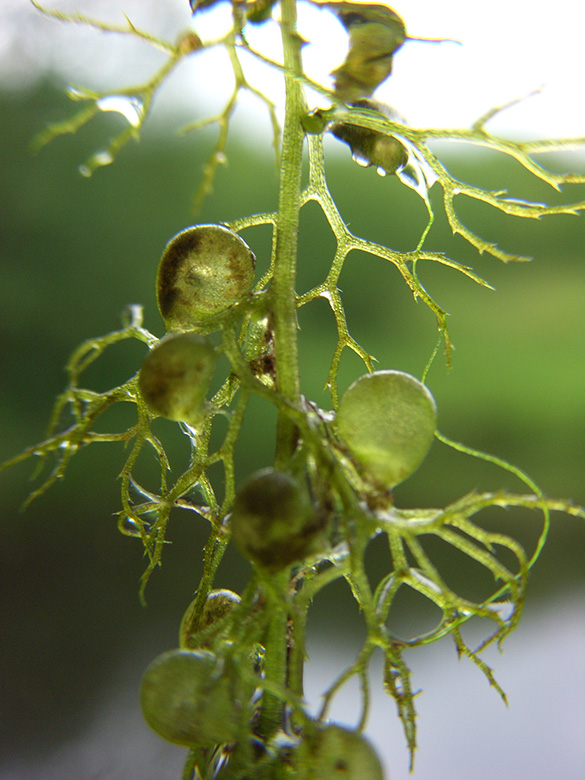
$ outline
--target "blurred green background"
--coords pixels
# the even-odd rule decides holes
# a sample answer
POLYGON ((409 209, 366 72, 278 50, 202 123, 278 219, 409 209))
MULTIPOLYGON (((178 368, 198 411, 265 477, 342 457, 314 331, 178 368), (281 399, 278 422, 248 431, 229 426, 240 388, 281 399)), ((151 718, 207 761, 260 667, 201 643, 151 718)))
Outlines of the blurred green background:
MULTIPOLYGON (((164 332, 154 297, 154 275, 163 246, 174 233, 193 222, 216 222, 274 208, 278 180, 270 150, 234 135, 228 150, 229 164, 218 171, 215 190, 195 219, 188 209, 214 136, 210 132, 181 138, 147 128, 140 145, 129 144, 115 164, 83 179, 76 167, 122 125, 111 115, 100 117, 74 137, 59 139, 35 158, 29 151, 30 140, 47 122, 63 118, 72 108, 62 92, 47 83, 27 92, 0 94, 0 304, 0 460, 43 438, 54 397, 63 389, 67 357, 82 340, 117 328, 127 303, 144 303, 146 326, 158 335, 164 332)), ((148 584, 146 610, 138 604, 138 583, 145 564, 139 542, 119 535, 114 514, 119 508, 117 476, 125 457, 121 445, 97 445, 76 456, 65 479, 21 515, 34 467, 31 461, 0 475, 2 505, 0 555, 2 685, 0 691, 1 753, 17 757, 33 753, 40 763, 59 746, 82 735, 114 670, 132 662, 129 677, 137 681, 144 665, 157 653, 175 644, 179 621, 198 583, 206 529, 190 516, 173 518, 162 566, 148 584)), ((441 429, 446 435, 509 460, 528 472, 548 494, 585 503, 585 217, 560 216, 539 222, 512 220, 478 205, 460 204, 466 224, 511 251, 533 255, 534 263, 504 266, 491 257, 479 256, 449 230, 439 212, 426 246, 472 266, 497 288, 493 293, 445 267, 419 264, 419 276, 433 297, 450 312, 450 329, 456 347, 451 371, 439 354, 427 379, 438 403, 441 429)), ((420 376, 437 339, 435 320, 422 303, 416 304, 393 266, 358 254, 350 256, 340 280, 352 335, 379 359, 379 367, 404 369, 420 376)), ((393 177, 382 178, 353 164, 348 149, 328 142, 328 182, 351 231, 405 250, 414 248, 426 219, 423 202, 393 177)), ((525 488, 505 473, 436 445, 419 471, 396 491, 396 503, 405 507, 442 505, 473 489, 525 488)), ((583 523, 556 514, 548 546, 533 573, 530 596, 543 607, 585 584, 583 523)), ((323 300, 300 311, 303 392, 326 409, 331 404, 323 387, 335 337, 331 313, 323 300)), ((441 159, 463 179, 489 188, 508 188, 511 196, 560 200, 515 165, 485 154, 469 155, 444 148, 441 159)), ((302 213, 298 289, 302 292, 326 274, 334 242, 315 203, 302 213)), ((273 415, 262 404, 254 402, 238 453, 239 477, 271 461, 273 415)), ((136 372, 145 350, 138 344, 112 350, 88 376, 100 390, 136 372)), ((315 625, 345 610, 357 619, 345 588, 331 589, 316 605, 315 625)), ((218 586, 241 588, 249 570, 236 553, 229 553, 218 575, 218 586)), ((261 229, 245 232, 263 270, 268 260, 269 235, 261 229)), ((339 375, 342 388, 364 371, 356 357, 346 352, 339 375)), ((528 520, 510 513, 506 517, 528 542, 534 537, 528 520)), ((373 545, 372 570, 383 575, 385 550, 373 545)), ((179 461, 188 455, 179 435, 171 449, 179 461)), ((583 187, 563 194, 569 200, 584 199, 583 187)), ((568 160, 559 156, 553 163, 562 169, 568 160)), ((161 432, 173 440, 170 426, 161 432)))

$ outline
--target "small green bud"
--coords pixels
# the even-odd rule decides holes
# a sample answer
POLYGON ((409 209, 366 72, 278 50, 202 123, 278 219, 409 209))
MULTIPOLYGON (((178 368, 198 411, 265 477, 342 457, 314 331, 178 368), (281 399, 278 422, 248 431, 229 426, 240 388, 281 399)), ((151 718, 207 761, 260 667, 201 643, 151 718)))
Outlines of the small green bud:
POLYGON ((269 468, 253 474, 240 489, 236 497, 231 517, 231 528, 234 541, 244 555, 267 571, 274 572, 301 560, 321 547, 320 533, 325 522, 315 511, 307 491, 290 475, 269 468))
POLYGON ((218 0, 189 0, 189 2, 192 12, 195 13, 200 10, 210 8, 215 5, 220 1, 218 0))
POLYGON ((255 256, 242 238, 232 231, 220 225, 198 225, 186 229, 174 236, 166 247, 159 264, 156 283, 158 305, 168 330, 194 330, 220 316, 250 293, 254 280, 255 256))
POLYGON ((298 756, 298 771, 296 776, 303 780, 383 780, 383 771, 378 756, 367 739, 359 733, 335 724, 316 724, 305 732, 295 752, 298 756))
POLYGON ((154 413, 172 420, 185 422, 194 425, 200 424, 204 416, 206 406, 205 398, 210 386, 216 366, 217 354, 209 339, 199 334, 191 333, 176 333, 165 337, 153 347, 145 359, 139 374, 139 390, 145 402, 154 413))
POLYGON ((244 7, 246 23, 247 22, 254 24, 260 24, 272 17, 272 13, 276 0, 246 0, 244 7))
POLYGON ((394 35, 393 42, 394 50, 402 44, 406 36, 404 21, 394 10, 384 4, 367 3, 348 0, 334 0, 330 2, 319 3, 320 6, 328 8, 337 16, 350 34, 365 25, 375 23, 380 24, 392 30, 394 35))
POLYGON ((210 591, 207 597, 199 618, 195 623, 195 608, 197 604, 197 599, 193 600, 187 609, 182 620, 180 630, 180 647, 189 649, 208 648, 216 637, 218 629, 214 632, 213 627, 233 610, 241 600, 237 594, 229 590, 223 589, 210 591))
POLYGON ((391 73, 394 53, 401 47, 406 37, 404 21, 392 9, 380 4, 369 4, 358 2, 331 2, 325 4, 340 20, 349 34, 349 49, 346 59, 342 65, 334 71, 336 96, 345 102, 352 102, 359 98, 371 96, 375 90, 391 73))
POLYGON ((391 488, 411 475, 419 466, 430 448, 436 429, 436 404, 428 388, 412 375, 399 371, 378 371, 361 377, 348 388, 341 398, 335 420, 338 432, 356 461, 363 469, 364 475, 381 488, 391 488))
POLYGON ((301 117, 301 121, 304 131, 308 134, 320 134, 325 130, 327 123, 326 112, 321 109, 315 109, 305 114, 301 117))
POLYGON ((242 716, 242 705, 236 678, 227 671, 223 661, 210 652, 176 649, 164 653, 154 660, 147 669, 141 682, 140 699, 143 716, 151 728, 167 741, 184 746, 200 746, 207 747, 234 741, 238 734, 242 716))

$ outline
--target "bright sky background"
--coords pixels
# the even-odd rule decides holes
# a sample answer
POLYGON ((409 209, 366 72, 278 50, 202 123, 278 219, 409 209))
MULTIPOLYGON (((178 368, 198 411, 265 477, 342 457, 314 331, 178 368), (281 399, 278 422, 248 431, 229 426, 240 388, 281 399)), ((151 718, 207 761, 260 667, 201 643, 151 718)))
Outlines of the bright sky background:
MULTIPOLYGON (((550 136, 585 136, 585 104, 582 91, 582 38, 585 27, 585 4, 569 0, 558 0, 553 4, 531 0, 494 0, 486 4, 464 0, 394 0, 391 5, 404 19, 411 36, 458 39, 462 45, 409 42, 396 54, 393 74, 375 95, 390 104, 414 126, 467 126, 489 108, 526 95, 541 87, 541 93, 504 112, 489 127, 495 132, 535 137, 550 136)), ((117 35, 104 36, 77 25, 67 25, 45 18, 25 0, 2 0, 0 11, 0 87, 13 89, 29 86, 50 71, 60 80, 98 89, 140 84, 156 69, 161 57, 144 45, 117 35)), ((95 18, 124 24, 123 11, 137 26, 173 41, 192 24, 187 0, 47 0, 51 8, 89 13, 95 18)), ((184 64, 157 100, 159 108, 175 110, 188 121, 190 106, 220 109, 232 83, 225 53, 215 50, 184 64)), ((304 48, 305 68, 317 80, 327 80, 329 72, 343 61, 348 39, 341 25, 329 13, 303 2, 299 4, 300 33, 314 42, 304 48)), ((214 36, 230 16, 229 4, 221 1, 213 12, 203 15, 192 25, 203 37, 214 36)), ((250 31, 251 42, 273 57, 279 57, 277 26, 268 24, 250 31)), ((281 76, 252 65, 247 72, 251 81, 276 96, 281 92, 281 76)), ((242 112, 243 123, 256 132, 270 132, 264 109, 258 114, 242 112)))

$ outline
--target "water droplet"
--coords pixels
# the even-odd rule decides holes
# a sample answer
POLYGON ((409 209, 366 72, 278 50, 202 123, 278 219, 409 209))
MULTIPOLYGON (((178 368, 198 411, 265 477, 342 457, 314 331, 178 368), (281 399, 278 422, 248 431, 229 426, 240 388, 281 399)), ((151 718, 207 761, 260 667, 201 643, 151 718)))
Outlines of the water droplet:
POLYGON ((429 197, 428 193, 433 184, 438 180, 438 176, 433 170, 414 144, 407 140, 401 138, 401 142, 408 149, 408 163, 403 167, 396 171, 397 177, 405 184, 419 194, 420 197, 427 202, 429 197))
POLYGON ((66 93, 70 99, 78 101, 92 99, 93 95, 85 89, 71 85, 67 87, 66 93))
POLYGON ((134 97, 130 97, 122 95, 111 95, 99 99, 95 103, 101 111, 113 111, 122 114, 132 127, 139 127, 142 122, 144 115, 144 109, 142 101, 134 97))
POLYGON ((367 167, 371 165, 371 161, 360 152, 357 151, 352 153, 352 158, 354 162, 363 167, 367 167))
POLYGON ((131 536, 140 536, 140 530, 137 523, 132 519, 126 516, 122 521, 120 525, 120 530, 125 534, 131 536))
POLYGON ((97 168, 111 164, 114 158, 110 152, 106 150, 104 150, 93 155, 86 163, 79 166, 78 170, 83 176, 89 178, 97 168))
MULTIPOLYGON (((123 518, 123 519, 119 527, 122 533, 128 536, 136 537, 141 538, 141 530, 139 524, 133 519, 127 516, 123 518)), ((144 532, 148 532, 149 528, 148 524, 143 524, 143 528, 144 532)))
POLYGON ((387 175, 387 171, 382 167, 380 166, 375 170, 377 170, 377 174, 382 177, 384 177, 387 175))
POLYGON ((179 424, 182 429, 190 439, 194 447, 197 448, 199 443, 200 432, 200 428, 190 425, 184 422, 180 422, 179 424))
POLYGON ((488 609, 492 612, 498 615, 499 619, 505 622, 509 622, 515 612, 516 608, 515 603, 508 601, 503 602, 495 602, 489 605, 488 604, 488 609))

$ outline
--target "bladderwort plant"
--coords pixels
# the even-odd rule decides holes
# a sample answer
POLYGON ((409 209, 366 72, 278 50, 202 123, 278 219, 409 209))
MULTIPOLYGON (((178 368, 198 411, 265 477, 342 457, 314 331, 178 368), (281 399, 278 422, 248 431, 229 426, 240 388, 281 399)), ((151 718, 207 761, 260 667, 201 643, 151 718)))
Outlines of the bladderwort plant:
POLYGON ((67 362, 68 385, 56 402, 46 438, 4 464, 3 469, 34 456, 51 467, 25 503, 29 504, 64 476, 73 455, 93 443, 124 442, 127 454, 120 471, 119 531, 142 542, 148 563, 141 582, 140 598, 153 572, 163 563, 167 527, 174 513, 186 513, 209 529, 201 581, 181 623, 179 644, 154 660, 145 672, 139 697, 146 721, 161 737, 189 749, 182 779, 279 778, 373 780, 383 777, 380 762, 365 736, 370 690, 369 664, 376 650, 384 656, 382 685, 397 707, 412 762, 416 746, 415 691, 406 659, 409 649, 452 636, 459 654, 470 659, 505 698, 482 653, 492 643, 500 645, 521 619, 529 572, 545 543, 552 510, 585 517, 584 509, 550 498, 518 467, 454 441, 437 429, 437 406, 425 382, 431 362, 442 350, 449 365, 452 347, 445 311, 424 287, 416 273, 420 263, 436 263, 454 269, 480 285, 490 286, 468 266, 424 246, 437 208, 443 209, 451 229, 479 251, 504 262, 523 260, 472 232, 460 219, 456 203, 467 198, 522 220, 583 212, 585 201, 552 206, 513 198, 457 180, 427 144, 438 139, 492 150, 511 159, 554 189, 585 182, 585 174, 554 173, 541 163, 543 154, 585 145, 585 139, 514 141, 492 135, 486 125, 502 108, 489 110, 467 130, 413 129, 373 94, 391 74, 394 55, 408 38, 403 20, 387 6, 344 1, 317 4, 337 17, 349 35, 347 58, 333 73, 333 88, 313 82, 302 70, 303 41, 296 30, 297 0, 233 2, 233 27, 219 39, 203 42, 197 31, 199 13, 218 0, 192 0, 193 27, 170 44, 132 25, 112 26, 80 14, 68 15, 33 4, 46 16, 136 38, 166 54, 166 62, 145 84, 105 95, 75 87, 69 95, 82 106, 72 117, 47 127, 34 142, 38 149, 61 134, 74 133, 102 111, 118 109, 129 119, 127 128, 82 167, 86 175, 113 160, 127 142, 139 137, 157 92, 177 65, 211 47, 224 47, 233 68, 234 87, 219 115, 192 124, 187 132, 217 124, 218 134, 195 199, 199 205, 212 188, 217 167, 224 160, 230 121, 242 91, 252 92, 265 107, 272 127, 280 179, 278 201, 272 213, 244 214, 218 224, 188 226, 167 243, 156 278, 157 301, 168 332, 159 337, 143 328, 141 306, 128 306, 120 329, 81 344, 67 362), (413 295, 434 314, 440 339, 419 379, 390 367, 374 370, 374 357, 350 335, 338 281, 348 255, 357 251, 393 264, 413 295), (352 233, 328 189, 323 139, 327 132, 347 143, 356 162, 396 177, 423 199, 428 216, 417 245, 403 253, 352 233), (306 620, 314 598, 326 585, 341 578, 348 582, 365 624, 365 639, 352 664, 324 692, 320 713, 309 715, 303 696, 306 620), (440 509, 397 507, 391 490, 416 470, 431 446, 449 447, 497 466, 518 478, 521 493, 472 491, 440 509), (332 410, 324 410, 304 395, 299 369, 297 312, 323 297, 329 305, 338 331, 327 378, 332 410), (295 290, 300 212, 313 201, 321 208, 337 244, 326 277, 302 295, 295 290), (277 411, 275 463, 255 473, 236 473, 234 451, 253 395, 261 397, 277 411), (493 575, 493 590, 479 602, 453 591, 428 551, 423 537, 439 538, 493 575), (84 386, 83 373, 113 345, 131 338, 145 346, 143 366, 129 366, 129 380, 103 393, 84 386), (400 590, 410 589, 438 607, 442 616, 434 630, 405 640, 394 632, 390 612, 400 590), (531 509, 541 529, 535 548, 527 551, 511 534, 485 528, 484 509, 531 509), (282 133, 275 103, 244 75, 243 54, 281 72, 286 96, 282 133), (222 588, 215 573, 231 540, 252 564, 251 581, 240 595, 222 588), (188 439, 192 452, 186 469, 172 480, 169 458, 152 425, 159 416, 177 421, 177 435, 188 439), (353 677, 359 681, 362 700, 355 703, 355 729, 329 722, 328 711, 339 690, 353 677), (275 61, 250 45, 246 31, 270 18, 278 19, 284 59, 275 61), (254 251, 241 234, 259 225, 273 232, 269 269, 257 280, 254 251), (372 586, 364 557, 370 541, 385 536, 391 556, 388 573, 372 586), (125 431, 99 432, 93 429, 102 414, 119 403, 135 406, 135 423, 125 431), (363 373, 340 395, 336 377, 345 350, 353 351, 363 362, 363 373), (146 451, 159 462, 157 484, 142 484, 135 472, 140 456, 146 451), (468 646, 461 629, 477 616, 491 627, 477 647, 468 646), (321 103, 310 110, 304 95, 310 87, 321 103), (209 475, 219 465, 222 479, 209 475))

